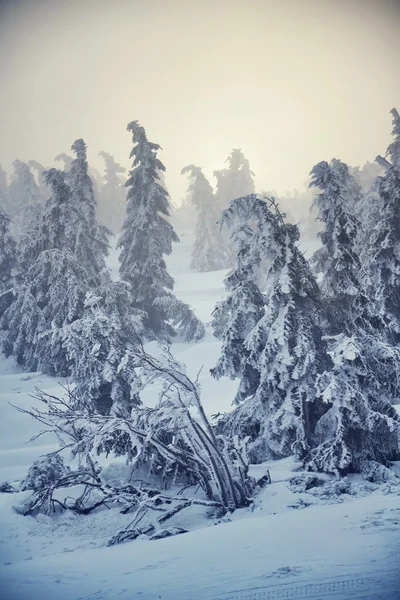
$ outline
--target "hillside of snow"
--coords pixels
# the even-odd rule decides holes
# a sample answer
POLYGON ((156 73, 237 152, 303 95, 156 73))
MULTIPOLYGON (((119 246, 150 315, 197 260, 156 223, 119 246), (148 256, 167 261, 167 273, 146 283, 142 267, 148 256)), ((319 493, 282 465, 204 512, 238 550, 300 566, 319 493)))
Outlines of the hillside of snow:
MULTIPOLYGON (((30 493, 0 494, 0 600, 7 600, 154 600, 244 600, 289 598, 389 600, 400 598, 399 552, 400 548, 400 487, 395 480, 382 485, 370 484, 357 475, 339 483, 325 475, 317 484, 305 489, 299 467, 290 458, 253 467, 254 475, 263 475, 269 468, 272 482, 259 493, 250 509, 242 509, 223 519, 208 518, 204 507, 192 507, 176 516, 172 524, 191 530, 185 534, 161 540, 140 539, 110 548, 105 545, 112 535, 127 524, 130 515, 122 515, 116 508, 98 510, 86 516, 66 512, 52 516, 29 517, 18 514, 18 508, 30 493)), ((62 394, 65 382, 37 373, 24 373, 12 359, 0 358, 0 481, 15 482, 22 479, 35 459, 58 448, 58 441, 50 433, 28 442, 42 430, 40 424, 13 407, 29 408, 38 402, 34 397, 36 388, 55 395, 62 394)), ((178 231, 182 241, 168 261, 169 268, 175 279, 177 295, 192 306, 200 320, 209 325, 216 301, 224 296, 223 272, 195 273, 188 269, 192 241, 187 232, 178 231)), ((189 376, 199 375, 203 403, 208 415, 229 410, 238 383, 227 380, 216 381, 208 374, 219 355, 220 344, 208 328, 206 337, 199 343, 174 343, 172 353, 186 365, 189 376)), ((126 468, 121 461, 109 460, 106 467, 112 479, 126 468)), ((113 273, 117 275, 117 257, 114 252, 109 260, 113 273)), ((312 240, 302 248, 307 253, 316 246, 312 240)), ((154 402, 155 394, 149 392, 145 402, 154 402)))

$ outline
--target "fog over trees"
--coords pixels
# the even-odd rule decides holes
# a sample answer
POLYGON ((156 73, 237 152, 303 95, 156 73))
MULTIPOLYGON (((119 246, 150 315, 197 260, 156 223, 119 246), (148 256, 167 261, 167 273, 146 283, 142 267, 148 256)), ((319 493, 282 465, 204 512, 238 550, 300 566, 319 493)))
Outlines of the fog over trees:
MULTIPOLYGON (((18 385, 10 378, 7 407, 0 405, 7 428, 17 433, 19 418, 35 423, 28 470, 22 477, 14 446, 0 450, 13 456, 0 492, 17 496, 4 508, 58 533, 66 515, 86 531, 101 529, 102 546, 174 536, 205 525, 250 519, 255 509, 276 517, 276 506, 294 510, 368 498, 384 511, 384 497, 400 494, 400 114, 387 103, 400 89, 384 69, 383 56, 390 67, 398 53, 378 50, 379 26, 367 41, 354 26, 365 21, 365 13, 335 11, 330 0, 320 0, 332 13, 329 27, 314 0, 308 0, 310 24, 294 2, 291 16, 281 22, 279 3, 250 1, 261 23, 242 2, 203 8, 193 2, 194 22, 171 1, 170 14, 162 2, 150 28, 147 3, 129 5, 123 24, 117 9, 100 2, 94 11, 83 50, 80 28, 69 22, 77 8, 48 8, 54 30, 43 40, 60 39, 53 58, 38 42, 39 15, 26 8, 35 26, 8 67, 17 80, 5 88, 5 106, 14 93, 17 116, 24 92, 32 120, 5 122, 0 156, 0 379, 19 375, 18 385), (354 67, 354 44, 372 69, 367 78, 354 67), (43 57, 36 72, 32 67, 36 52, 43 57), (272 18, 268 31, 261 27, 267 14, 272 18), (68 51, 64 72, 59 53, 68 51), (347 91, 341 101, 337 89, 347 91), (19 59, 27 73, 18 70, 19 59)), ((16 7, 6 15, 5 40, 22 28, 11 19, 22 10, 16 7)), ((387 15, 380 22, 395 51, 400 46, 387 15)), ((80 24, 86 24, 88 5, 82 2, 80 24)), ((241 556, 240 539, 231 550, 241 556)))

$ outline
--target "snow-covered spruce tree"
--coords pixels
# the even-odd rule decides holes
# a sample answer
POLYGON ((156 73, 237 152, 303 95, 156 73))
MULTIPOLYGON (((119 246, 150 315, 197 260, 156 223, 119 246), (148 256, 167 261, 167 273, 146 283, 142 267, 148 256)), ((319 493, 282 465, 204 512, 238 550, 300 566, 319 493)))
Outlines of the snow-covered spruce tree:
MULTIPOLYGON (((355 186, 349 182, 348 169, 342 162, 333 160, 331 164, 321 163, 312 170, 312 184, 321 188, 322 192, 316 200, 320 218, 324 225, 324 229, 320 235, 323 243, 321 266, 323 273, 322 288, 328 303, 329 331, 333 334, 346 333, 350 336, 356 336, 357 341, 363 349, 363 355, 376 379, 380 381, 382 394, 396 398, 399 392, 400 375, 396 349, 397 341, 388 335, 391 328, 385 318, 386 311, 381 298, 387 298, 389 303, 396 302, 396 292, 392 289, 383 291, 378 256, 388 258, 391 266, 396 259, 396 241, 386 255, 384 248, 389 239, 383 225, 386 221, 384 205, 379 208, 381 183, 380 178, 368 198, 377 203, 377 207, 365 206, 362 211, 363 219, 361 223, 349 210, 349 189, 355 186), (371 346, 371 336, 375 340, 371 346), (371 348, 375 349, 375 354, 371 353, 371 348)), ((394 234, 400 240, 396 228, 399 222, 394 218, 394 234)))
POLYGON ((240 378, 239 388, 233 403, 237 404, 254 394, 259 384, 259 373, 248 361, 249 353, 245 346, 245 342, 249 334, 264 314, 264 300, 258 284, 257 268, 260 263, 260 257, 255 239, 256 234, 248 223, 249 215, 245 207, 238 205, 237 209, 232 207, 223 213, 221 220, 221 225, 231 228, 231 240, 236 259, 231 271, 226 277, 224 283, 228 294, 227 298, 218 302, 213 312, 212 326, 214 330, 214 335, 222 340, 221 355, 215 367, 211 370, 211 374, 218 380, 223 376, 233 379, 240 378))
POLYGON ((8 215, 10 211, 9 201, 10 203, 8 190, 7 177, 6 172, 2 168, 0 164, 0 206, 8 215))
POLYGON ((43 205, 39 190, 33 175, 28 165, 16 159, 13 164, 14 169, 8 189, 9 199, 9 213, 12 220, 12 230, 14 237, 18 240, 28 231, 32 223, 39 218, 42 212, 43 205))
POLYGON ((46 172, 46 182, 51 188, 52 195, 47 203, 41 231, 42 237, 36 238, 37 246, 33 247, 35 258, 28 270, 20 275, 19 281, 14 291, 15 300, 2 317, 1 325, 5 332, 4 348, 7 354, 14 354, 20 363, 30 370, 41 370, 47 374, 64 376, 69 374, 69 366, 66 353, 60 342, 59 329, 78 318, 82 315, 85 296, 91 281, 91 275, 75 254, 77 223, 77 212, 73 205, 70 190, 65 181, 65 174, 55 169, 46 172))
MULTIPOLYGON (((215 198, 217 215, 221 215, 223 211, 227 209, 233 199, 246 196, 254 192, 254 186, 253 173, 250 169, 249 163, 240 149, 234 149, 226 160, 229 167, 221 170, 214 171, 214 175, 217 180, 215 198)), ((234 259, 231 249, 228 232, 221 232, 221 240, 226 249, 227 259, 227 266, 231 266, 234 259)))
POLYGON ((398 112, 393 108, 393 141, 388 147, 385 173, 380 177, 376 181, 368 210, 363 221, 364 239, 366 246, 363 253, 370 280, 370 293, 374 300, 375 328, 384 332, 389 342, 397 347, 400 343, 400 255, 399 251, 400 243, 400 117, 398 112))
POLYGON ((127 171, 114 160, 113 156, 103 151, 98 154, 105 160, 105 173, 103 179, 103 184, 100 189, 99 194, 99 214, 101 221, 105 224, 115 233, 119 233, 121 229, 125 215, 126 193, 124 186, 125 181, 120 176, 127 171))
POLYGON ((126 183, 128 189, 126 217, 118 244, 120 250, 120 278, 131 283, 134 307, 147 313, 144 325, 147 336, 164 337, 173 335, 177 329, 188 339, 200 339, 204 334, 204 327, 188 306, 176 298, 172 292, 175 283, 167 270, 164 257, 172 253, 172 243, 180 241, 169 221, 169 194, 160 183, 157 173, 166 169, 157 156, 159 145, 148 141, 144 128, 139 125, 137 121, 132 121, 127 128, 133 135, 134 146, 130 156, 133 160, 133 168, 126 183), (175 328, 169 323, 171 319, 175 328))
POLYGON ((5 311, 9 306, 12 301, 13 278, 13 273, 16 261, 16 245, 14 240, 9 231, 10 225, 10 218, 0 205, 0 319, 5 311))
POLYGON ((202 172, 201 168, 190 165, 182 169, 182 174, 189 173, 191 180, 189 191, 191 195, 191 200, 197 212, 196 236, 190 264, 191 268, 201 272, 212 271, 222 269, 227 266, 227 253, 225 249, 218 229, 217 222, 218 217, 215 205, 215 200, 211 186, 202 172))
POLYGON ((371 163, 372 162, 367 161, 362 168, 357 167, 348 169, 350 170, 350 174, 354 177, 361 188, 363 195, 367 194, 373 185, 376 179, 382 175, 384 170, 380 165, 375 162, 371 163))
POLYGON ((249 162, 245 157, 243 153, 240 149, 234 149, 228 157, 226 161, 228 164, 228 168, 213 172, 217 180, 217 184, 216 199, 220 212, 226 209, 234 198, 244 197, 254 193, 254 182, 253 178, 254 174, 250 168, 249 162))
POLYGON ((104 285, 95 291, 87 292, 84 310, 81 317, 60 329, 59 334, 71 367, 71 378, 75 385, 72 397, 75 405, 90 405, 90 409, 98 414, 107 415, 111 413, 120 417, 128 418, 133 407, 141 404, 138 394, 139 382, 136 370, 139 365, 136 348, 140 343, 143 315, 131 308, 132 301, 128 282, 113 282, 104 285))
POLYGON ((71 191, 71 197, 72 203, 81 216, 77 223, 76 242, 75 254, 92 278, 100 284, 109 279, 109 273, 106 266, 105 259, 109 250, 109 237, 112 233, 104 226, 99 224, 97 216, 97 203, 93 188, 93 184, 88 172, 88 166, 85 143, 81 138, 74 142, 71 148, 76 155, 70 166, 67 180, 71 191))
POLYGON ((47 201, 48 197, 48 191, 47 186, 45 181, 45 177, 44 172, 50 169, 45 167, 35 160, 29 160, 28 164, 30 168, 36 171, 37 175, 37 181, 38 189, 42 199, 43 205, 47 201))
MULTIPOLYGON (((88 174, 91 179, 94 194, 97 202, 102 180, 100 173, 93 167, 89 165, 88 168, 88 174)), ((59 161, 63 163, 64 167, 64 171, 66 175, 66 183, 69 183, 68 176, 71 169, 74 158, 70 156, 65 153, 61 153, 55 157, 55 161, 59 161)))
POLYGON ((326 370, 318 379, 318 391, 329 409, 321 418, 315 430, 314 446, 305 462, 312 468, 339 473, 364 470, 366 461, 373 461, 385 465, 394 456, 398 456, 398 418, 388 398, 398 395, 400 376, 400 351, 388 340, 387 333, 391 328, 385 329, 372 294, 379 287, 371 283, 375 269, 375 260, 369 271, 359 258, 366 255, 368 249, 360 244, 360 240, 373 237, 365 232, 360 236, 359 221, 346 210, 345 201, 347 178, 347 169, 338 161, 332 161, 331 165, 322 162, 313 169, 313 183, 324 190, 317 201, 325 228, 321 235, 326 250, 325 257, 324 289, 329 303, 329 331, 336 335, 332 338, 330 352, 334 366, 326 370))
POLYGON ((376 463, 390 467, 390 461, 400 459, 400 418, 393 407, 382 395, 380 387, 364 357, 366 351, 356 338, 341 334, 328 339, 333 368, 319 375, 317 379, 317 389, 322 399, 329 407, 316 426, 313 438, 317 443, 305 460, 305 464, 309 469, 344 475, 349 472, 366 472, 376 463))
POLYGON ((41 206, 40 210, 35 211, 30 221, 29 226, 25 228, 18 240, 17 253, 18 258, 17 263, 17 280, 19 280, 21 274, 27 271, 30 266, 34 263, 42 247, 43 239, 43 216, 45 211, 46 203, 50 194, 48 187, 45 180, 45 174, 46 170, 41 164, 34 160, 29 161, 29 167, 37 172, 38 189, 41 199, 41 206))
POLYGON ((356 243, 360 228, 360 222, 349 209, 349 191, 353 188, 347 165, 334 158, 329 164, 323 161, 314 166, 311 172, 311 178, 310 187, 319 187, 322 192, 315 197, 315 202, 318 212, 318 219, 323 223, 324 229, 318 234, 322 243, 322 250, 319 254, 320 260, 319 270, 323 275, 321 283, 321 289, 326 301, 331 330, 333 334, 353 331, 353 325, 364 313, 367 300, 363 291, 365 287, 363 280, 365 275, 356 247, 356 243))
MULTIPOLYGON (((260 437, 264 438, 263 446, 274 456, 287 456, 293 453, 299 458, 303 458, 311 443, 311 435, 317 414, 314 403, 316 399, 315 380, 324 362, 324 347, 321 339, 322 319, 319 289, 306 260, 298 247, 299 234, 297 226, 285 223, 278 212, 276 226, 271 231, 272 237, 260 235, 261 252, 269 256, 275 254, 267 273, 265 284, 265 313, 249 335, 246 341, 250 364, 260 373, 260 381, 254 400, 264 403, 266 410, 266 420, 261 426, 260 437)), ((272 205, 268 210, 277 211, 276 206, 272 205)))
MULTIPOLYGON (((249 434, 252 438, 251 451, 253 460, 261 461, 270 456, 288 456, 294 451, 298 457, 304 456, 310 444, 312 430, 317 417, 314 404, 316 398, 314 381, 322 365, 324 351, 321 335, 322 320, 318 287, 307 263, 297 245, 299 235, 297 227, 285 223, 274 202, 262 200, 253 195, 233 201, 223 219, 238 217, 242 227, 253 221, 254 234, 248 236, 251 242, 250 249, 246 249, 251 258, 247 267, 251 271, 258 262, 265 270, 261 288, 264 292, 263 307, 257 306, 257 311, 252 311, 253 325, 242 342, 239 352, 245 368, 241 375, 241 387, 250 397, 225 420, 224 429, 229 434, 249 434)), ((228 322, 226 329, 222 356, 217 366, 219 374, 224 374, 225 365, 230 366, 235 348, 235 338, 228 322)), ((248 308, 242 305, 242 313, 248 308)))
POLYGON ((354 175, 354 170, 348 167, 348 174, 346 184, 347 184, 344 196, 346 203, 346 211, 356 216, 359 221, 361 220, 363 211, 364 201, 364 194, 361 186, 355 174, 354 175))

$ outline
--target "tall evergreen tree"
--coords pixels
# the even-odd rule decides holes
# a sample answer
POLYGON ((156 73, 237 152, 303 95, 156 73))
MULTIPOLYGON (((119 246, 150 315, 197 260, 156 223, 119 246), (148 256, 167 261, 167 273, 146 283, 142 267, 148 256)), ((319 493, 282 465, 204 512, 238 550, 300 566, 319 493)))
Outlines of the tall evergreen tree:
POLYGON ((124 187, 124 181, 121 176, 126 170, 114 160, 113 156, 103 151, 98 154, 105 160, 105 174, 103 178, 103 183, 99 193, 99 212, 101 221, 106 224, 114 233, 120 232, 124 219, 126 206, 126 193, 124 187))
POLYGON ((360 245, 360 223, 348 210, 345 197, 348 192, 348 168, 339 161, 332 161, 330 165, 321 162, 312 171, 313 178, 311 184, 319 186, 323 190, 316 200, 325 229, 320 235, 325 249, 325 268, 323 287, 328 303, 329 331, 335 335, 330 338, 331 367, 326 369, 317 379, 317 389, 327 409, 315 429, 317 444, 310 452, 305 462, 312 468, 333 472, 361 471, 369 461, 385 464, 399 454, 399 419, 388 399, 398 387, 396 381, 400 381, 400 351, 388 344, 379 327, 379 315, 370 294, 370 275, 359 258, 367 252, 360 245))
POLYGON ((270 456, 287 456, 295 449, 297 456, 304 456, 311 442, 311 429, 316 420, 310 408, 315 399, 315 379, 321 367, 322 346, 321 337, 322 322, 318 287, 306 261, 297 246, 299 234, 296 226, 286 224, 273 201, 269 204, 253 195, 233 201, 222 218, 231 220, 238 217, 250 243, 246 242, 237 254, 237 267, 242 263, 245 268, 241 275, 241 281, 251 278, 243 286, 247 292, 254 290, 254 269, 266 268, 259 284, 264 291, 263 306, 260 306, 260 291, 255 297, 258 302, 252 304, 245 296, 232 322, 228 321, 223 337, 222 355, 214 374, 235 374, 242 377, 241 388, 245 392, 240 399, 250 398, 228 418, 227 428, 232 432, 249 434, 253 439, 253 451, 258 461, 270 456), (243 329, 237 337, 238 329, 235 323, 241 323, 243 329), (246 315, 247 310, 252 318, 246 315))
POLYGON ((191 259, 191 268, 201 272, 211 271, 222 269, 228 265, 228 257, 220 236, 217 226, 217 214, 213 192, 209 183, 199 167, 193 165, 189 165, 182 170, 182 174, 189 173, 191 178, 191 182, 189 188, 191 195, 191 200, 197 212, 196 237, 191 259))
POLYGON ((354 170, 349 168, 348 171, 347 184, 345 197, 346 203, 346 210, 351 213, 355 215, 358 219, 360 221, 362 217, 363 208, 364 204, 364 194, 360 183, 357 178, 354 174, 354 170))
POLYGON ((357 182, 360 186, 363 194, 367 194, 373 185, 377 177, 379 177, 383 174, 383 170, 381 166, 375 162, 371 163, 372 162, 367 161, 362 168, 357 167, 349 169, 351 175, 355 178, 357 182))
POLYGON ((220 213, 227 208, 233 199, 246 196, 254 193, 254 173, 251 171, 249 163, 240 149, 234 149, 228 157, 226 161, 228 164, 228 168, 213 172, 217 180, 216 200, 220 213))
MULTIPOLYGON (((91 179, 93 191, 95 196, 96 200, 98 200, 100 190, 102 182, 101 174, 92 166, 88 165, 87 170, 88 174, 91 179)), ((68 179, 68 175, 70 172, 74 158, 66 153, 61 153, 55 157, 55 160, 63 163, 65 169, 63 169, 67 176, 66 183, 69 183, 68 179)))
POLYGON ((12 219, 12 228, 14 236, 18 239, 30 228, 32 222, 40 218, 43 207, 39 190, 29 166, 25 163, 15 159, 13 164, 14 170, 8 189, 9 199, 10 216, 12 219))
POLYGON ((71 378, 75 383, 73 398, 80 406, 89 404, 91 409, 98 413, 105 415, 112 413, 121 417, 128 417, 132 408, 140 404, 138 378, 136 371, 139 364, 136 348, 140 342, 140 337, 142 330, 142 315, 137 311, 133 311, 131 307, 132 301, 128 282, 112 282, 103 286, 96 291, 87 292, 84 310, 80 318, 64 326, 60 331, 60 336, 71 366, 71 378))
POLYGON ((377 328, 386 332, 389 341, 396 346, 400 344, 400 187, 400 117, 397 111, 393 108, 393 141, 388 147, 385 173, 377 179, 370 202, 370 209, 366 211, 365 218, 363 224, 366 247, 363 254, 370 279, 370 292, 374 302, 374 312, 378 319, 376 323, 377 328))
MULTIPOLYGON (((235 209, 230 209, 222 214, 221 225, 229 227, 232 231, 231 239, 236 258, 232 269, 225 279, 225 285, 228 295, 225 299, 218 302, 213 314, 212 326, 214 330, 214 335, 222 340, 221 355, 215 367, 211 370, 211 374, 218 380, 223 376, 233 379, 240 378, 239 388, 234 400, 235 405, 254 394, 259 384, 259 373, 248 361, 249 353, 246 348, 245 343, 249 334, 264 314, 264 299, 259 287, 257 271, 260 264, 260 257, 255 239, 255 233, 248 223, 248 211, 241 212, 237 215, 235 209)), ((237 204, 237 210, 242 207, 237 204)))
MULTIPOLYGON (((250 194, 254 193, 254 182, 253 178, 254 174, 250 169, 249 163, 240 149, 234 149, 228 157, 226 161, 229 167, 221 170, 214 171, 214 175, 217 180, 215 199, 217 216, 222 214, 222 212, 228 208, 233 199, 246 196, 250 194)), ((225 248, 227 259, 227 266, 232 266, 234 259, 228 233, 226 231, 221 233, 221 241, 225 248)))
POLYGON ((9 306, 12 300, 13 276, 16 260, 16 245, 14 240, 9 231, 10 225, 10 219, 0 205, 0 318, 9 306))
POLYGON ((7 177, 6 172, 2 168, 0 164, 0 206, 8 215, 10 210, 10 202, 8 190, 7 177))
POLYGON ((350 472, 367 472, 377 463, 390 467, 390 461, 400 459, 400 419, 395 410, 382 394, 380 387, 365 359, 365 350, 361 339, 340 334, 329 339, 329 352, 334 366, 317 377, 317 390, 328 409, 319 421, 315 429, 315 437, 319 442, 309 453, 305 460, 305 464, 309 469, 344 475, 350 472))
POLYGON ((175 332, 168 321, 172 319, 176 324, 180 323, 184 332, 197 337, 204 333, 204 328, 188 307, 178 300, 172 293, 174 282, 167 270, 164 257, 172 252, 172 243, 180 241, 169 221, 169 194, 160 183, 157 173, 166 169, 157 156, 159 145, 148 141, 144 128, 139 125, 137 121, 132 121, 127 128, 132 134, 135 143, 130 156, 133 160, 133 167, 126 185, 128 189, 127 198, 127 212, 118 246, 121 250, 120 257, 120 278, 131 283, 134 303, 135 307, 147 313, 145 325, 148 335, 169 336, 175 332))
POLYGON ((93 184, 88 172, 88 166, 85 143, 81 138, 74 142, 71 148, 76 155, 70 166, 67 181, 71 191, 72 203, 81 216, 77 223, 76 242, 75 254, 95 281, 99 284, 108 279, 109 275, 106 265, 105 260, 109 250, 109 237, 111 233, 109 229, 98 223, 97 212, 97 203, 93 188, 93 184))
POLYGON ((80 317, 83 310, 84 300, 90 279, 90 275, 74 252, 77 226, 77 212, 73 205, 70 190, 65 181, 65 174, 52 168, 46 174, 46 182, 51 188, 52 194, 43 217, 42 238, 37 240, 38 245, 33 249, 36 257, 26 272, 22 274, 14 291, 15 300, 4 314, 1 321, 1 326, 5 330, 4 348, 7 354, 14 354, 22 365, 31 370, 39 369, 51 375, 69 375, 69 366, 67 356, 60 342, 59 333, 60 328, 80 317))
POLYGON ((316 399, 315 380, 320 369, 323 355, 322 342, 322 317, 318 287, 307 263, 297 245, 299 235, 297 226, 282 223, 271 242, 276 248, 276 255, 268 272, 266 284, 265 313, 248 337, 246 344, 249 353, 249 361, 260 373, 260 382, 255 396, 266 405, 266 420, 261 429, 261 434, 265 439, 265 444, 274 456, 286 456, 294 452, 298 458, 305 456, 311 442, 311 431, 315 418, 313 414, 313 404, 316 399))
POLYGON ((42 202, 45 203, 48 198, 48 191, 45 180, 45 176, 44 174, 47 169, 45 167, 35 160, 29 160, 28 164, 30 168, 35 170, 37 174, 37 181, 38 189, 42 199, 42 202))
POLYGON ((361 262, 356 250, 356 242, 360 227, 360 222, 349 209, 349 191, 352 187, 348 167, 339 160, 333 159, 330 164, 323 161, 314 166, 311 172, 311 179, 310 186, 319 187, 322 191, 316 197, 315 202, 318 212, 318 219, 323 223, 324 229, 319 234, 322 244, 322 250, 319 254, 320 260, 320 270, 323 274, 321 289, 328 303, 330 322, 333 333, 339 333, 345 330, 352 332, 352 324, 361 314, 366 301, 363 291, 362 279, 363 275, 361 262))

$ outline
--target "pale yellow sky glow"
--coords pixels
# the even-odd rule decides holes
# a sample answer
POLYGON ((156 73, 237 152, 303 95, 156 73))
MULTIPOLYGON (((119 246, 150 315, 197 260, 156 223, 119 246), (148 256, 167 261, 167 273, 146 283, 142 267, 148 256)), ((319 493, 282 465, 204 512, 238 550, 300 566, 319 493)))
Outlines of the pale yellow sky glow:
POLYGON ((188 182, 179 174, 183 166, 193 163, 202 167, 214 186, 213 170, 222 168, 231 148, 241 147, 255 172, 257 188, 275 189, 280 193, 303 186, 314 163, 335 157, 358 166, 384 152, 390 140, 391 122, 389 111, 395 105, 400 111, 400 2, 381 0, 94 0, 0 0, 0 163, 9 173, 13 159, 36 159, 48 167, 57 153, 68 151, 74 139, 82 137, 88 145, 89 160, 97 169, 103 166, 98 151, 107 151, 128 168, 131 139, 125 128, 129 121, 136 119, 146 128, 149 139, 162 145, 161 157, 167 169, 166 179, 173 201, 180 202, 188 182))

